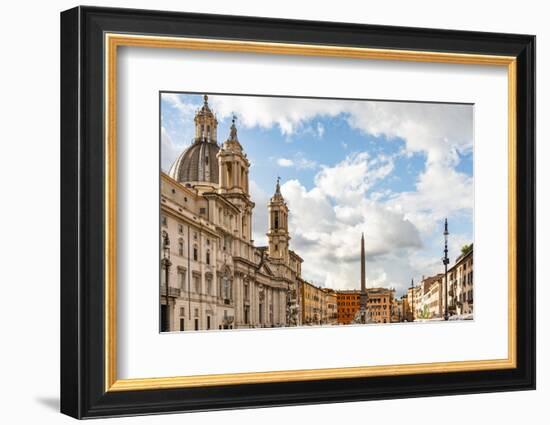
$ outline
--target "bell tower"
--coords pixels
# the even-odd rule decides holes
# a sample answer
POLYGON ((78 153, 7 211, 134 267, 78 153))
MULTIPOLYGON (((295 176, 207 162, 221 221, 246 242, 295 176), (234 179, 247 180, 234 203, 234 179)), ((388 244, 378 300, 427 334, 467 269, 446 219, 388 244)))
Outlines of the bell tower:
POLYGON ((208 95, 204 95, 204 102, 202 107, 197 112, 194 119, 195 125, 195 142, 205 141, 216 144, 217 142, 217 127, 218 123, 216 118, 208 104, 208 95))
POLYGON ((224 194, 230 193, 233 194, 240 194, 249 197, 249 170, 250 164, 238 139, 235 121, 237 117, 233 116, 229 137, 224 143, 218 154, 219 166, 219 172, 220 192, 224 194))
POLYGON ((239 235, 247 242, 252 241, 252 212, 254 205, 250 198, 249 191, 249 171, 250 163, 238 139, 236 123, 235 122, 237 117, 233 116, 230 133, 227 139, 223 144, 217 155, 219 167, 219 186, 218 193, 235 205, 239 208, 240 212, 237 225, 239 235))
POLYGON ((269 245, 269 257, 273 259, 278 259, 287 262, 289 255, 289 242, 290 238, 288 230, 288 207, 280 191, 280 179, 278 176, 274 195, 272 196, 268 205, 269 219, 269 228, 267 233, 269 245))

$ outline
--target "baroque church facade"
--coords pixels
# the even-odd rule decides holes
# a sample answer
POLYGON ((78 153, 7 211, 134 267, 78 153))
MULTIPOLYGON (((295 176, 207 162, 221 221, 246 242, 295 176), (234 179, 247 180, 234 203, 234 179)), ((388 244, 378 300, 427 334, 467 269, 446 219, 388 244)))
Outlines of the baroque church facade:
POLYGON ((222 144, 217 141, 217 120, 209 105, 205 94, 203 106, 197 111, 194 119, 195 131, 193 143, 175 161, 168 173, 161 172, 160 204, 161 224, 160 240, 161 270, 160 298, 162 331, 177 331, 294 326, 301 325, 300 294, 302 258, 289 248, 288 207, 283 197, 277 180, 274 193, 267 206, 269 214, 267 234, 268 246, 255 246, 252 237, 252 217, 255 206, 249 192, 249 161, 239 141, 234 118, 227 138, 222 144))

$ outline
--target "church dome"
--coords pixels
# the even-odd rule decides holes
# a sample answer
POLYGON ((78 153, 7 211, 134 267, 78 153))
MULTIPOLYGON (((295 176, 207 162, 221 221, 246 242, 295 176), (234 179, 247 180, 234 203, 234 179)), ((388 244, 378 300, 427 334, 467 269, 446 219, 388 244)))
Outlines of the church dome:
POLYGON ((203 140, 197 140, 179 156, 170 169, 169 174, 175 180, 182 183, 192 182, 211 183, 218 184, 219 180, 219 170, 217 154, 220 149, 217 144, 203 140))
POLYGON ((193 144, 181 153, 170 169, 169 174, 175 180, 182 183, 195 183, 218 184, 219 180, 219 169, 217 155, 220 149, 217 143, 217 119, 208 104, 208 96, 204 95, 204 102, 201 108, 197 110, 194 118, 195 126, 195 135, 193 144))

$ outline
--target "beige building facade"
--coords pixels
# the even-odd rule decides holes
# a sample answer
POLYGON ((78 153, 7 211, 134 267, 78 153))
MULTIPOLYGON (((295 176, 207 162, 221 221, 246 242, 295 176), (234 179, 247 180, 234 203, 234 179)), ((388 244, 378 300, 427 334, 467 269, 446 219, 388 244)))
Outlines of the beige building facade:
POLYGON ((177 331, 291 326, 301 325, 299 306, 301 266, 303 260, 289 247, 288 210, 277 180, 274 194, 267 205, 270 217, 267 231, 268 247, 255 247, 252 238, 252 216, 255 205, 249 194, 249 161, 239 141, 234 119, 228 138, 220 146, 217 141, 217 121, 204 96, 204 105, 195 114, 195 135, 192 145, 179 156, 168 173, 161 173, 160 226, 161 283, 160 287, 161 329, 165 331, 177 331), (169 240, 169 250, 163 249, 169 240), (169 254, 169 268, 165 259, 169 254))
POLYGON ((323 296, 323 300, 321 308, 321 316, 322 324, 335 325, 338 323, 338 310, 337 295, 335 290, 328 288, 322 288, 323 296))
POLYGON ((473 245, 469 245, 463 254, 456 259, 455 263, 448 271, 449 296, 448 300, 450 313, 457 315, 472 315, 474 311, 473 269, 473 245))
MULTIPOLYGON (((474 312, 473 263, 473 243, 465 248, 463 253, 455 260, 455 264, 450 267, 447 272, 447 285, 448 289, 447 300, 448 315, 451 319, 453 316, 467 318, 471 318, 474 312)), ((406 296, 409 307, 414 310, 414 320, 422 320, 441 319, 445 317, 445 274, 441 273, 434 276, 424 277, 419 285, 413 287, 408 289, 406 296)))

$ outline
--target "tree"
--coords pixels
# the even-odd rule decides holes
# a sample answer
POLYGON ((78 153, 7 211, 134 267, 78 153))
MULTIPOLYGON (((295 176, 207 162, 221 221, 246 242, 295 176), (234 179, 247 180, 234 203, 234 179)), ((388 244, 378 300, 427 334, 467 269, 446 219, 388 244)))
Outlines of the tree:
POLYGON ((473 243, 469 244, 462 246, 461 250, 461 254, 464 255, 470 252, 473 248, 473 243))

